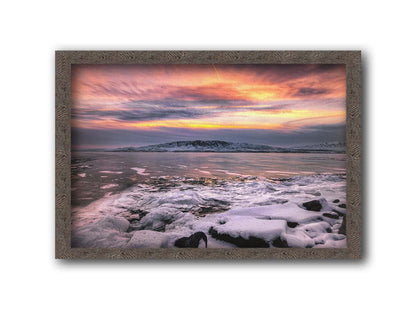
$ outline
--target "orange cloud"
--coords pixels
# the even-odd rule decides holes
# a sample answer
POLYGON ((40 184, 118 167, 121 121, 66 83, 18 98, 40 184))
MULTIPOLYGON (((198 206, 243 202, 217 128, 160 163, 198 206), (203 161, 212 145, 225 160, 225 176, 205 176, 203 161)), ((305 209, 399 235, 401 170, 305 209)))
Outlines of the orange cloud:
POLYGON ((120 129, 149 128, 156 129, 161 127, 214 129, 218 128, 231 129, 290 129, 307 125, 345 122, 345 105, 346 83, 345 67, 340 65, 160 65, 72 65, 72 107, 74 112, 72 126, 90 129, 120 129))

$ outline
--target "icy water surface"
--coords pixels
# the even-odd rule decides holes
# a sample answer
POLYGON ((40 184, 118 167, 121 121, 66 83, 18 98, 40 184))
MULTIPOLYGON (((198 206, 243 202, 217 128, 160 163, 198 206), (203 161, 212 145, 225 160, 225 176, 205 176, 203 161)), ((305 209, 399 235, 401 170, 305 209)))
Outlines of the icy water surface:
POLYGON ((208 247, 346 247, 345 235, 338 233, 345 213, 345 154, 213 153, 192 153, 130 152, 126 153, 94 152, 73 153, 72 162, 72 247, 129 247, 133 248, 148 247, 173 247, 176 240, 199 231, 208 236, 208 247), (319 209, 303 205, 311 201, 318 202, 319 209))
POLYGON ((311 154, 301 153, 297 154, 261 153, 194 153, 190 152, 178 153, 142 152, 102 152, 98 153, 81 152, 72 154, 72 205, 84 205, 103 196, 109 192, 116 192, 122 190, 139 182, 151 181, 154 177, 201 177, 226 179, 234 177, 252 176, 270 178, 282 178, 300 175, 305 175, 335 173, 345 173, 345 154, 311 154))

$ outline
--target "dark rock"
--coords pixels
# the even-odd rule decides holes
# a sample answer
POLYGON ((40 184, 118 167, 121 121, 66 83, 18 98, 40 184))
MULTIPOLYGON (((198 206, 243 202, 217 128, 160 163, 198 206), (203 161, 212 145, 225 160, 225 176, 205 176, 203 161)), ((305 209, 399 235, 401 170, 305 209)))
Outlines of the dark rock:
POLYGON ((202 232, 197 232, 188 237, 183 237, 177 240, 176 240, 174 245, 179 248, 198 248, 201 239, 204 240, 206 248, 207 248, 207 236, 202 232))
POLYGON ((322 209, 322 205, 320 201, 318 200, 314 200, 307 202, 303 203, 303 206, 307 209, 305 210, 314 211, 320 211, 322 209))
POLYGON ((343 204, 338 205, 338 207, 342 208, 346 208, 346 204, 343 203, 343 204))
POLYGON ((165 228, 166 224, 161 224, 158 226, 153 227, 152 231, 153 230, 159 232, 165 232, 165 228))
POLYGON ((144 211, 135 207, 131 208, 125 206, 121 206, 120 208, 124 208, 129 210, 132 214, 132 216, 137 214, 140 219, 147 215, 149 213, 148 211, 144 211))
POLYGON ((282 237, 279 237, 272 242, 272 243, 274 247, 283 248, 287 248, 289 247, 286 240, 281 238, 282 237))
POLYGON ((340 201, 341 200, 337 199, 332 202, 334 203, 339 203, 340 201))
POLYGON ((274 200, 270 200, 262 202, 257 203, 257 205, 261 206, 265 205, 269 205, 271 203, 280 204, 284 204, 288 202, 288 200, 282 199, 272 199, 274 200))
POLYGON ((128 218, 129 224, 130 222, 130 226, 129 228, 130 230, 134 230, 135 227, 140 228, 140 219, 138 218, 128 218))
POLYGON ((287 226, 290 228, 294 228, 298 226, 300 224, 296 222, 293 222, 287 221, 287 226))
POLYGON ((334 212, 338 214, 339 216, 343 216, 346 214, 344 212, 334 209, 331 211, 334 212))
POLYGON ((323 213, 323 216, 326 217, 333 219, 338 219, 339 217, 340 216, 336 213, 323 213))
POLYGON ((227 242, 228 242, 237 246, 237 247, 244 248, 268 248, 269 244, 263 240, 263 239, 251 236, 247 239, 242 238, 241 236, 235 237, 233 237, 227 234, 220 233, 212 227, 211 227, 209 231, 209 233, 213 238, 227 242))
POLYGON ((207 214, 211 214, 218 213, 226 211, 230 209, 230 202, 220 200, 212 198, 208 199, 204 198, 205 204, 200 204, 199 206, 199 210, 190 212, 197 216, 203 217, 207 215, 207 214))
POLYGON ((150 212, 139 210, 135 210, 135 213, 131 214, 132 215, 127 216, 127 220, 131 223, 135 221, 139 221, 150 212))
POLYGON ((343 234, 346 235, 346 216, 344 216, 342 221, 341 226, 338 231, 339 234, 343 234))

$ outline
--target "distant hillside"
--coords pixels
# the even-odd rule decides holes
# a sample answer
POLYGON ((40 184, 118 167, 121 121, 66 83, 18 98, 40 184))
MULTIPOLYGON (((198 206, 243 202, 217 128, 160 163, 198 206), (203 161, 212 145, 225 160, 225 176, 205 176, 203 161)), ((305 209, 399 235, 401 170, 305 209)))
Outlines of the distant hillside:
POLYGON ((324 143, 315 145, 301 146, 295 146, 287 148, 245 143, 237 143, 215 140, 201 141, 203 140, 196 140, 194 141, 179 141, 161 144, 138 147, 125 147, 109 150, 115 152, 246 152, 269 153, 307 153, 316 152, 345 153, 345 144, 341 143, 324 143))
POLYGON ((341 153, 345 153, 346 151, 346 147, 345 142, 324 142, 326 143, 313 144, 309 145, 293 146, 289 148, 291 150, 295 152, 310 152, 308 153, 315 152, 324 152, 341 153))

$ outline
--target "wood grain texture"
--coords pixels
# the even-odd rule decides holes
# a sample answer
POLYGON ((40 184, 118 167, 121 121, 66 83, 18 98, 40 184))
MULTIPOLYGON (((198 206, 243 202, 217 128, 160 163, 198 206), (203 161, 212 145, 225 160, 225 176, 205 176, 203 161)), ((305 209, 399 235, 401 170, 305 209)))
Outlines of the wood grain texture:
POLYGON ((56 148, 55 155, 56 174, 55 191, 56 204, 55 217, 55 258, 60 259, 170 259, 174 260, 209 259, 227 259, 231 260, 252 259, 284 259, 288 260, 303 259, 361 259, 362 224, 361 215, 361 51, 355 51, 56 51, 55 66, 56 70, 55 85, 56 118, 55 131, 56 148), (346 97, 347 107, 346 137, 347 141, 347 248, 305 249, 301 248, 209 249, 127 249, 105 248, 71 248, 71 196, 70 192, 71 180, 71 64, 346 64, 347 84, 347 93, 346 97))

